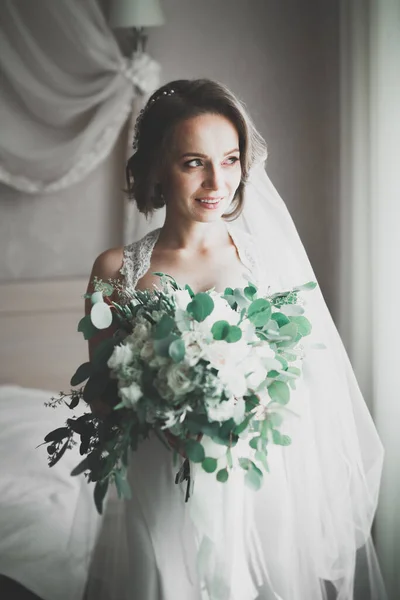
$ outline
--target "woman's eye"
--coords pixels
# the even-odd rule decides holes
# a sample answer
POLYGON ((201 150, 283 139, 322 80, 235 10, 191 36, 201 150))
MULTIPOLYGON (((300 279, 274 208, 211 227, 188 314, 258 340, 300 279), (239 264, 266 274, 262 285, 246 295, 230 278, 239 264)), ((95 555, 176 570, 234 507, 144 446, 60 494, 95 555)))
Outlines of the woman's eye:
POLYGON ((185 166, 190 168, 192 167, 196 167, 201 166, 201 160, 199 159, 193 159, 191 160, 186 162, 185 165, 185 166))
POLYGON ((228 162, 228 164, 232 165, 236 163, 240 160, 238 157, 230 157, 228 158, 227 158, 225 162, 228 162))

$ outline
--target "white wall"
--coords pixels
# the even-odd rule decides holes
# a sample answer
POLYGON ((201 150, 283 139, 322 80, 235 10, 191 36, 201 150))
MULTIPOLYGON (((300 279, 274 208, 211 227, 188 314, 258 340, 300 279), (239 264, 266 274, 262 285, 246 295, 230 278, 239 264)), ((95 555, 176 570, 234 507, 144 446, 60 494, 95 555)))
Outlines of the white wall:
MULTIPOLYGON (((334 289, 336 278, 334 266, 337 249, 336 222, 338 127, 338 12, 336 0, 310 0, 306 3, 295 0, 203 0, 199 2, 184 0, 163 0, 166 26, 151 30, 148 50, 163 67, 162 82, 177 78, 204 76, 222 81, 243 99, 269 146, 269 173, 276 186, 287 202, 302 236, 333 312, 336 304, 334 289)), ((122 133, 114 153, 100 168, 83 182, 56 196, 38 198, 22 196, 5 189, 0 189, 0 281, 87 275, 96 255, 105 248, 122 243, 122 204, 120 191, 125 139, 122 133)))

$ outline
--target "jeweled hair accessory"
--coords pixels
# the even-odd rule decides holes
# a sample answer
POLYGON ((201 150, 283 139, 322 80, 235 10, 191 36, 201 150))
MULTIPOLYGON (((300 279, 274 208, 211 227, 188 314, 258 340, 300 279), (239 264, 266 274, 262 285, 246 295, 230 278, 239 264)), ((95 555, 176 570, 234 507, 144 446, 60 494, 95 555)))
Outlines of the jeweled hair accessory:
POLYGON ((145 113, 149 110, 151 106, 161 98, 173 95, 176 91, 173 89, 169 89, 161 92, 156 96, 151 98, 142 110, 140 111, 135 124, 133 140, 132 147, 135 153, 138 149, 139 135, 139 131, 141 122, 145 113))

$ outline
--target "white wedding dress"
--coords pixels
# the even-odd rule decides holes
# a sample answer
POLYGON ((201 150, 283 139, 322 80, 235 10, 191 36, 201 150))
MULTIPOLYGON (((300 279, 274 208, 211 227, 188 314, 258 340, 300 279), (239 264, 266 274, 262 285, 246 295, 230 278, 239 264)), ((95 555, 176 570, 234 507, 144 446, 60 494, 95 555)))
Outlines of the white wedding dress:
MULTIPOLYGON (((172 455, 155 436, 141 444, 137 452, 131 454, 129 472, 132 500, 118 500, 113 490, 109 496, 91 568, 86 596, 86 600, 317 600, 352 600, 352 581, 344 583, 338 595, 326 580, 345 580, 343 561, 352 569, 358 546, 357 559, 359 565, 354 598, 358 600, 385 600, 371 541, 362 539, 354 541, 354 557, 340 548, 349 530, 348 524, 335 522, 334 509, 320 500, 338 486, 342 490, 335 505, 347 503, 346 490, 339 478, 341 471, 331 463, 325 464, 326 473, 318 470, 317 460, 324 461, 324 450, 318 447, 318 439, 323 440, 324 431, 310 435, 313 425, 310 403, 319 397, 309 399, 306 380, 293 392, 284 430, 291 435, 293 442, 289 447, 272 446, 269 453, 270 473, 265 475, 263 487, 257 493, 245 487, 241 470, 233 473, 226 484, 218 483, 213 475, 207 474, 193 464, 194 486, 192 497, 185 503, 186 483, 175 485, 175 476, 181 463, 173 466, 172 455)), ((125 247, 123 273, 129 286, 134 286, 149 269, 151 255, 160 230, 155 230, 138 242, 125 247)), ((247 278, 258 284, 261 266, 249 235, 229 224, 228 230, 235 244, 247 278)), ((321 351, 314 351, 309 360, 318 370, 321 351)), ((278 290, 280 283, 267 278, 271 291, 278 290)), ((248 443, 240 441, 238 445, 245 452, 248 443)), ((325 427, 342 427, 337 423, 327 423, 325 427)), ((350 367, 332 364, 330 369, 350 367)), ((209 454, 215 449, 210 443, 209 454)))

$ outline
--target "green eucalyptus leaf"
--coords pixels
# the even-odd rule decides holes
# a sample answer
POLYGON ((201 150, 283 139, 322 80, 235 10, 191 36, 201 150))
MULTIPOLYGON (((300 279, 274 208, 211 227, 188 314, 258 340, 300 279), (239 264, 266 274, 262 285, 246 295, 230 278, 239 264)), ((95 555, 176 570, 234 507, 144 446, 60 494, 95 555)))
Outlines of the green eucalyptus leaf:
POLYGON ((93 324, 96 328, 101 330, 106 329, 112 324, 112 312, 109 305, 103 302, 96 302, 92 307, 90 313, 90 317, 93 324))
POLYGON ((281 434, 278 430, 274 429, 272 431, 272 440, 274 444, 283 446, 287 446, 291 444, 291 438, 287 435, 281 434))
POLYGON ((157 324, 154 329, 153 335, 153 339, 160 340, 167 337, 171 333, 175 326, 175 322, 173 318, 164 313, 160 320, 157 324))
POLYGON ((104 302, 103 295, 104 294, 100 291, 97 291, 91 294, 91 299, 92 305, 93 305, 99 302, 104 302))
POLYGON ((241 339, 242 337, 242 330, 237 326, 233 325, 231 326, 230 326, 228 334, 226 338, 226 342, 231 343, 235 343, 241 339))
POLYGON ((214 323, 211 329, 211 333, 212 333, 214 339, 219 341, 221 340, 225 340, 227 337, 229 333, 230 328, 230 324, 227 321, 223 320, 219 320, 214 323))
POLYGON ((213 311, 214 307, 214 303, 210 295, 205 292, 197 293, 187 307, 187 311, 196 321, 201 322, 205 320, 213 311))
POLYGON ((242 457, 240 457, 239 460, 239 465, 240 465, 242 469, 247 470, 251 468, 252 462, 250 459, 242 457))
POLYGON ((302 337, 306 336, 310 334, 312 330, 312 328, 311 324, 307 318, 303 316, 295 316, 291 317, 291 322, 296 324, 298 328, 298 332, 302 337))
POLYGON ((154 350, 157 355, 165 357, 169 357, 169 349, 171 344, 176 340, 180 339, 176 334, 170 333, 167 337, 159 340, 154 340, 154 350))
POLYGON ((290 390, 287 384, 283 382, 278 381, 274 381, 269 385, 268 390, 269 395, 272 400, 280 404, 284 405, 288 403, 290 399, 290 390))
POLYGON ((97 334, 99 330, 94 326, 92 322, 89 314, 81 318, 78 325, 77 331, 83 333, 85 341, 86 340, 91 339, 93 336, 97 334))
POLYGON ((224 483, 228 480, 229 476, 228 470, 225 467, 224 469, 220 469, 217 473, 217 474, 216 478, 218 482, 224 483))
POLYGON ((244 294, 247 299, 251 301, 255 298, 254 297, 257 293, 257 288, 251 284, 244 288, 244 294))
POLYGON ((233 292, 233 296, 240 309, 247 308, 249 304, 249 300, 246 297, 242 289, 238 288, 235 288, 233 292))
POLYGON ((178 363, 182 361, 185 355, 185 345, 183 340, 179 338, 171 342, 168 349, 169 355, 175 363, 178 363))
POLYGON ((293 291, 306 291, 315 289, 317 287, 317 283, 313 281, 307 283, 296 287, 293 291))
POLYGON ((286 304, 288 305, 283 305, 280 309, 282 313, 283 313, 288 317, 303 315, 304 313, 304 309, 301 305, 293 304, 286 304))
POLYGON ((195 463, 202 463, 205 458, 205 453, 204 448, 201 443, 194 440, 190 439, 185 442, 185 450, 187 457, 195 463))
POLYGON ((248 470, 245 475, 245 482, 248 487, 254 491, 258 491, 262 485, 263 477, 262 472, 256 467, 254 466, 248 470))
POLYGON ((258 450, 261 449, 264 443, 264 441, 262 437, 260 436, 254 436, 249 442, 250 447, 254 449, 254 450, 258 450))
POLYGON ((86 362, 81 365, 80 365, 71 379, 70 384, 72 387, 76 386, 82 383, 88 379, 92 373, 92 365, 90 362, 86 362))
POLYGON ((224 292, 224 296, 233 295, 234 291, 233 288, 227 287, 224 292))
POLYGON ((217 459, 210 457, 206 457, 202 462, 202 467, 205 472, 210 473, 214 473, 217 468, 217 459))
POLYGON ((262 327, 266 325, 271 318, 272 310, 271 305, 269 301, 263 298, 260 298, 253 301, 250 305, 248 309, 248 317, 251 322, 257 327, 262 327))
POLYGON ((278 427, 282 424, 283 418, 279 413, 274 412, 270 412, 268 416, 268 420, 272 427, 278 427))
POLYGON ((287 324, 291 322, 290 321, 288 317, 282 313, 280 312, 274 312, 273 314, 272 312, 271 319, 272 319, 277 323, 279 327, 283 327, 282 326, 287 324))
POLYGON ((51 442, 58 442, 67 437, 70 437, 71 433, 68 427, 60 427, 47 434, 44 440, 46 443, 51 442))

